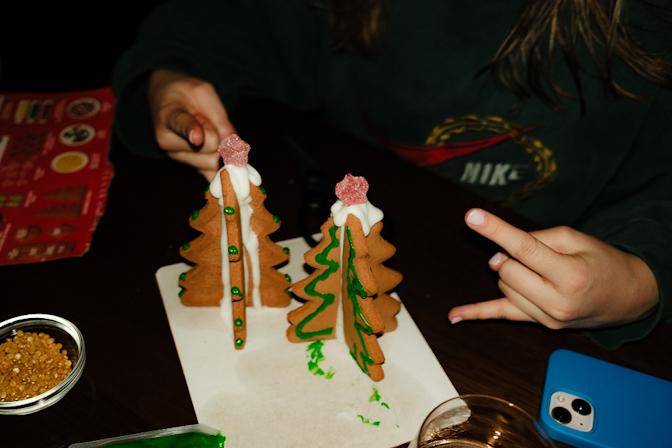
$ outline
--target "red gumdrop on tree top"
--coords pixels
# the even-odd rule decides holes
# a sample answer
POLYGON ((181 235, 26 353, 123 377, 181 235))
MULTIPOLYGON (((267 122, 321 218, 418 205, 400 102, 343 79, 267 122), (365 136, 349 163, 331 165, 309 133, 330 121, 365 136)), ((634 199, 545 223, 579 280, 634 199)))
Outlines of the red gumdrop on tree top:
POLYGON ((361 176, 352 176, 349 172, 341 182, 337 183, 335 188, 336 196, 347 206, 367 203, 367 194, 369 186, 365 178, 361 176))
POLYGON ((225 165, 232 165, 241 167, 247 165, 248 161, 248 154, 250 150, 250 145, 243 140, 236 134, 231 134, 222 140, 218 148, 219 153, 223 159, 225 165))

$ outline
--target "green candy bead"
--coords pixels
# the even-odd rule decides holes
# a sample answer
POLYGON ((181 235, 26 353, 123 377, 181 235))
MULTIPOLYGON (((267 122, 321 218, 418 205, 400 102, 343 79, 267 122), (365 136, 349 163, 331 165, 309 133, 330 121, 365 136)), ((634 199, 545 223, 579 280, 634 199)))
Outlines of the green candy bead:
POLYGON ((234 295, 241 295, 241 292, 239 288, 235 286, 231 288, 231 293, 234 295))
POLYGON ((200 214, 200 210, 194 210, 191 215, 191 220, 193 220, 197 219, 200 214))
POLYGON ((275 223, 276 223, 280 222, 280 218, 279 215, 273 215, 272 218, 275 223))
POLYGON ((242 326, 243 322, 243 320, 239 318, 234 321, 234 325, 238 327, 242 326))
POLYGON ((262 186, 258 186, 259 190, 263 195, 267 195, 267 190, 262 186))
POLYGON ((190 249, 190 243, 185 243, 181 246, 182 250, 186 251, 190 249))
POLYGON ((282 251, 284 254, 288 254, 290 253, 290 249, 288 247, 284 247, 283 246, 282 251))
POLYGON ((235 341, 236 348, 237 347, 241 347, 243 345, 244 341, 242 338, 237 338, 235 341))
POLYGON ((188 273, 184 272, 179 275, 179 280, 184 281, 186 280, 186 276, 187 274, 188 273))
POLYGON ((223 210, 225 214, 230 215, 234 215, 235 213, 235 209, 232 207, 226 206, 223 210))
POLYGON ((182 287, 180 287, 180 291, 178 293, 178 297, 182 297, 186 291, 186 289, 182 287))
POLYGON ((238 249, 236 246, 232 245, 228 247, 228 253, 232 255, 235 255, 239 253, 238 249))
POLYGON ((291 276, 288 274, 284 274, 284 278, 289 282, 293 281, 292 280, 291 276))

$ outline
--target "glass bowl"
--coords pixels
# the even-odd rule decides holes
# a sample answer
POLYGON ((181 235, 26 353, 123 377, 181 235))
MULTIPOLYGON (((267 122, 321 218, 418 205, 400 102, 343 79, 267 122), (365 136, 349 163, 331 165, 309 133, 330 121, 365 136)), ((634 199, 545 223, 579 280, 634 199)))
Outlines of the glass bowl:
POLYGON ((64 397, 80 378, 84 368, 86 356, 84 340, 82 334, 74 324, 67 320, 58 316, 46 314, 28 314, 9 319, 0 323, 0 344, 14 337, 18 331, 40 333, 45 333, 62 345, 61 349, 67 350, 67 355, 71 363, 71 370, 63 380, 47 391, 29 398, 15 401, 0 401, 0 415, 5 414, 22 415, 36 412, 52 405, 64 397))

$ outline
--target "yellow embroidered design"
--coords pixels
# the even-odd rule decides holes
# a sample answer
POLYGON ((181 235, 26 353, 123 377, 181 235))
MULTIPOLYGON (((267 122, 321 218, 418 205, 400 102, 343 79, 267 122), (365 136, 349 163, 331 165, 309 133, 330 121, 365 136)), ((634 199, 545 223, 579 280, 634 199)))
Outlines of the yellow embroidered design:
POLYGON ((537 177, 527 183, 508 200, 511 201, 518 200, 541 188, 550 181, 557 168, 557 164, 552 150, 545 146, 542 141, 528 134, 520 127, 512 125, 501 117, 493 116, 482 118, 475 115, 469 115, 458 118, 447 118, 441 123, 433 128, 426 140, 427 145, 438 145, 447 143, 453 136, 469 132, 485 132, 499 135, 506 134, 510 136, 511 140, 525 148, 526 153, 533 157, 537 177))

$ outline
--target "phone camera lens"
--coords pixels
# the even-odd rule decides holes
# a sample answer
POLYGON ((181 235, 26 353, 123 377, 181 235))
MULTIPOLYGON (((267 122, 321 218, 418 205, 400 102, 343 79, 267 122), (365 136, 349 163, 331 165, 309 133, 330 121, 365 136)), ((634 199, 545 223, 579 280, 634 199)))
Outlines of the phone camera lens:
POLYGON ((560 407, 555 407, 551 410, 551 414, 554 419, 563 424, 566 424, 570 422, 572 418, 570 413, 566 408, 560 407))
POLYGON ((586 401, 578 398, 573 400, 571 404, 573 409, 578 413, 582 415, 589 415, 592 411, 591 405, 586 401))

